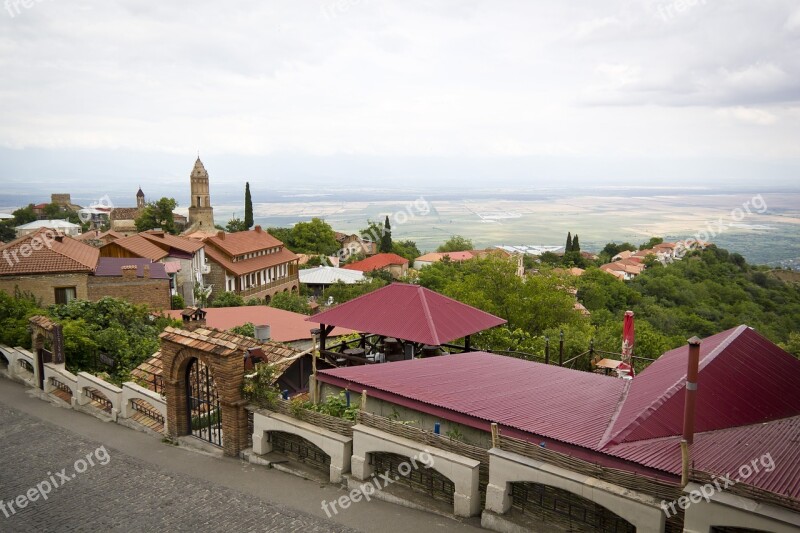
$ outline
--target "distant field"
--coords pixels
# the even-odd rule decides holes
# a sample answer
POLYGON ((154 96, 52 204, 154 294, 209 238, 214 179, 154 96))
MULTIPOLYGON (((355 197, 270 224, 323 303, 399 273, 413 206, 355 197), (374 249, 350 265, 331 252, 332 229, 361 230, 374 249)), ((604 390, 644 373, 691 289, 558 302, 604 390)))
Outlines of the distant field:
MULTIPOLYGON (((451 235, 458 234, 471 238, 478 248, 502 244, 528 244, 559 245, 564 242, 567 232, 578 233, 583 250, 597 250, 610 241, 642 242, 655 234, 674 241, 698 235, 743 255, 751 262, 764 263, 800 257, 800 193, 764 194, 753 203, 753 194, 670 195, 628 197, 618 196, 565 196, 536 199, 446 200, 437 199, 429 202, 427 212, 423 202, 375 201, 326 201, 263 203, 254 205, 255 221, 264 226, 288 226, 315 216, 324 218, 338 231, 355 231, 365 226, 368 219, 381 220, 389 214, 394 238, 415 240, 421 250, 432 250, 451 235), (750 200, 749 214, 742 206, 750 200)), ((218 221, 226 220, 235 209, 230 206, 214 206, 218 221)))

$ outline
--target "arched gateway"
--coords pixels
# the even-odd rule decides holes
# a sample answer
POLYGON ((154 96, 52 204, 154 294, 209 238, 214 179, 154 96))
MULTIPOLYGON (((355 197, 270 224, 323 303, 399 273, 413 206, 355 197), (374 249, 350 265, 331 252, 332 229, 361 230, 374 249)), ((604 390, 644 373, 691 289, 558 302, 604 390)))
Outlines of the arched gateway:
POLYGON ((173 437, 191 435, 223 448, 225 455, 236 456, 247 444, 248 424, 241 389, 244 377, 244 356, 246 349, 252 345, 252 341, 236 335, 214 330, 200 329, 189 331, 167 327, 160 337, 167 408, 168 432, 173 437))

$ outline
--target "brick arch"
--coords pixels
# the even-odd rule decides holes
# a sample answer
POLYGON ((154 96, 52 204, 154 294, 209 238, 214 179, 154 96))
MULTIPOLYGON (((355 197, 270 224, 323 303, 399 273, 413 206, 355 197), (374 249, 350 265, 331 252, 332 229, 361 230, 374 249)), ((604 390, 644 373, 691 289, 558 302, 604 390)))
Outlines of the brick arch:
POLYGON ((167 328, 161 336, 161 346, 165 392, 167 400, 167 426, 170 437, 180 437, 191 434, 190 420, 186 410, 188 392, 186 388, 186 373, 191 360, 198 359, 209 368, 214 380, 219 396, 222 420, 223 448, 225 455, 237 456, 247 443, 247 418, 241 389, 244 378, 244 351, 233 343, 220 341, 215 338, 205 336, 197 331, 193 332, 171 328, 167 328))

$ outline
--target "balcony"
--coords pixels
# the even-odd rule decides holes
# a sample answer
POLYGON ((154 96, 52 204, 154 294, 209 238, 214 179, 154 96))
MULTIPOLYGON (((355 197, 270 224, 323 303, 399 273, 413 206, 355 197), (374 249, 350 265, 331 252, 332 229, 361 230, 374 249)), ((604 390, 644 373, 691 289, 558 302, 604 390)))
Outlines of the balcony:
POLYGON ((257 285, 241 290, 235 292, 245 298, 249 296, 273 289, 278 288, 284 288, 291 289, 292 285, 299 285, 299 274, 295 273, 268 283, 259 285, 257 285))

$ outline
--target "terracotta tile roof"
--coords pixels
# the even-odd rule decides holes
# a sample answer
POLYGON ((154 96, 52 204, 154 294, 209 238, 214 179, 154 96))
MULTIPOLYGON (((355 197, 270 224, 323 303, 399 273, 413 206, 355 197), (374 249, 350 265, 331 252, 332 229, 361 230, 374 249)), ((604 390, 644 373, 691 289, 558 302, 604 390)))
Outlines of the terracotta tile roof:
POLYGON ((283 245, 283 243, 260 228, 260 226, 256 226, 253 230, 231 233, 220 232, 216 235, 206 238, 205 242, 212 244, 230 256, 235 256, 258 251, 283 245))
MULTIPOLYGON (((219 330, 228 330, 232 328, 249 322, 258 325, 267 324, 271 329, 270 333, 273 341, 280 342, 289 342, 311 338, 310 330, 313 326, 306 321, 306 315, 283 310, 267 306, 243 306, 240 307, 205 308, 207 326, 219 330)), ((353 332, 353 330, 337 327, 330 335, 334 336, 345 335, 353 332)), ((170 317, 182 321, 182 310, 164 311, 170 317)))
POLYGON ((53 234, 52 230, 42 229, 36 232, 22 237, 0 247, 0 252, 3 260, 0 260, 0 275, 39 274, 69 272, 93 272, 96 267, 100 253, 98 249, 66 236, 62 237, 60 242, 48 237, 53 234), (20 249, 24 246, 31 249, 30 253, 25 258, 20 249), (33 238, 38 238, 34 245, 41 249, 36 250, 31 246, 33 238))
POLYGON ((236 275, 241 275, 265 269, 274 266, 297 260, 298 256, 286 248, 282 248, 279 252, 256 257, 241 261, 233 262, 228 257, 212 246, 207 246, 205 252, 208 259, 219 264, 226 270, 236 275))
POLYGON ((172 248, 192 254, 203 248, 204 244, 188 238, 175 236, 163 231, 159 231, 151 230, 151 231, 139 233, 140 236, 156 244, 172 248))
POLYGON ((113 220, 134 220, 139 217, 140 213, 140 208, 115 208, 111 211, 110 218, 113 220))
POLYGON ((137 234, 115 240, 101 247, 101 249, 111 246, 118 246, 128 251, 137 256, 149 259, 153 261, 157 261, 169 255, 169 253, 149 240, 137 234))
POLYGON ((409 261, 406 259, 394 253, 380 253, 366 259, 346 265, 343 268, 351 270, 356 270, 364 272, 369 272, 381 269, 391 265, 407 265, 409 261))
POLYGON ((471 251, 460 251, 458 252, 446 252, 442 253, 436 252, 432 252, 416 258, 415 261, 428 262, 437 262, 442 260, 446 257, 448 257, 450 261, 462 261, 472 259, 476 256, 471 251))

